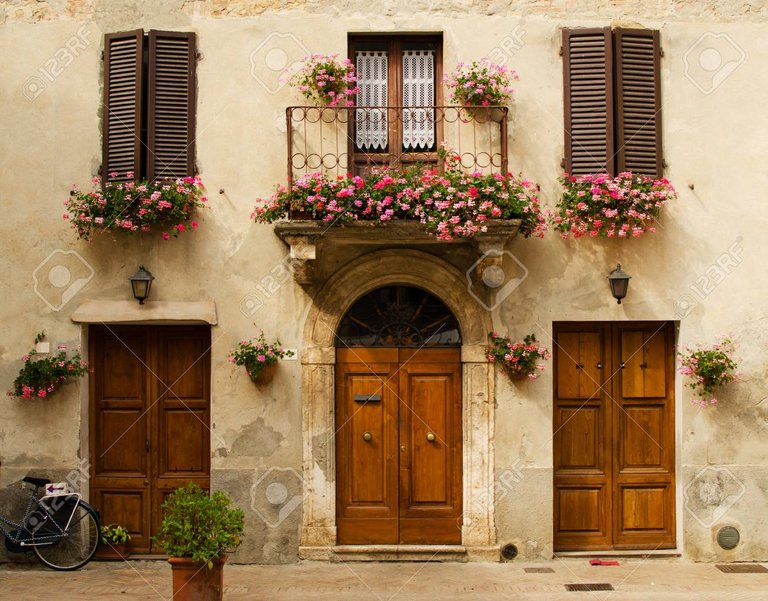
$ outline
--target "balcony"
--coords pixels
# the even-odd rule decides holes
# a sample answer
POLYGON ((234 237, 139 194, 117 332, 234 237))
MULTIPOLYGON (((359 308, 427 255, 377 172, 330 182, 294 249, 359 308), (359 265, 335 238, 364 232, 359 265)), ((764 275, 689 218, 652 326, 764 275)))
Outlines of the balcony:
POLYGON ((438 152, 442 146, 456 157, 458 168, 465 172, 506 173, 508 169, 507 136, 508 109, 504 107, 468 107, 452 106, 322 107, 295 106, 286 108, 287 142, 287 173, 289 183, 305 174, 321 172, 331 177, 344 174, 364 175, 374 169, 388 166, 403 167, 414 165, 433 166, 442 172, 446 153, 438 152))
MULTIPOLYGON (((504 107, 470 107, 450 106, 324 107, 295 106, 286 108, 287 142, 287 175, 289 184, 307 174, 320 173, 329 178, 350 174, 364 176, 376 168, 418 166, 433 167, 441 173, 445 170, 447 157, 452 157, 453 167, 467 173, 508 173, 507 129, 508 109, 504 107)), ((446 243, 424 233, 423 225, 413 222, 394 222, 385 227, 373 229, 365 221, 332 228, 320 222, 303 220, 294 216, 292 221, 275 224, 275 232, 290 248, 290 264, 295 280, 302 285, 314 285, 318 280, 317 259, 330 244, 337 248, 363 247, 371 249, 393 246, 429 249, 439 254, 446 243)), ((470 263, 480 256, 483 263, 476 268, 479 275, 489 266, 500 263, 504 244, 517 234, 521 220, 489 220, 486 232, 473 238, 456 238, 449 246, 461 245, 469 251, 470 263)))

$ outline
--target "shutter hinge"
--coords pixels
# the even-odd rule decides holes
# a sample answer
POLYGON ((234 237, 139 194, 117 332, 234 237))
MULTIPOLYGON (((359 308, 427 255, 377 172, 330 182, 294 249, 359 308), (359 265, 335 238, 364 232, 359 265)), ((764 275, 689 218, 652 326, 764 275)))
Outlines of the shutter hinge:
POLYGON ((659 55, 660 57, 664 57, 665 56, 664 51, 662 47, 659 47, 659 55))
POLYGON ((103 49, 101 52, 101 60, 104 60, 105 58, 105 53, 103 49))
POLYGON ((564 50, 562 44, 559 49, 559 56, 563 56, 564 50))
POLYGON ((566 159, 564 158, 562 158, 560 163, 560 167, 564 169, 565 169, 566 165, 566 159))
POLYGON ((200 51, 196 51, 195 54, 195 59, 199 61, 203 59, 203 56, 201 52, 200 51))

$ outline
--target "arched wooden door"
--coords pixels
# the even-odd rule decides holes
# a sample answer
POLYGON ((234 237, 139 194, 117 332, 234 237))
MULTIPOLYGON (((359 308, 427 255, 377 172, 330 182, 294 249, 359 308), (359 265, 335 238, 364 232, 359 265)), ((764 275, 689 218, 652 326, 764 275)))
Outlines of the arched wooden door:
POLYGON ((339 544, 460 544, 461 538, 462 488, 462 426, 460 335, 455 320, 442 302, 417 288, 389 287, 369 293, 354 305, 343 322, 338 337, 336 380, 337 537, 339 544))

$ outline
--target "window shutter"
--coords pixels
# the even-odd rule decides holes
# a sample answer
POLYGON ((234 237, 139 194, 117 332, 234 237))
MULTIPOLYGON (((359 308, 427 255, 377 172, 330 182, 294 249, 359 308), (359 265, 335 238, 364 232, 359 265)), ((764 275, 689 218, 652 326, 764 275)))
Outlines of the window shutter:
POLYGON ((149 40, 147 134, 147 177, 151 179, 183 177, 194 174, 195 139, 196 77, 196 38, 193 32, 180 32, 150 31, 149 40))
POLYGON ((611 32, 609 28, 563 30, 565 133, 565 157, 566 171, 572 174, 586 174, 604 172, 612 173, 614 168, 613 107, 613 81, 611 32))
POLYGON ((126 172, 134 172, 138 178, 140 171, 142 148, 141 142, 142 114, 141 106, 142 89, 143 30, 133 31, 106 35, 104 55, 105 69, 103 111, 103 147, 102 180, 125 181, 132 178, 126 177, 126 172), (109 174, 115 172, 119 174, 116 178, 109 178, 109 174))
POLYGON ((617 166, 618 172, 627 171, 658 177, 662 175, 660 79, 659 74, 660 48, 658 31, 638 29, 615 29, 614 33, 615 39, 617 93, 616 114, 617 166))

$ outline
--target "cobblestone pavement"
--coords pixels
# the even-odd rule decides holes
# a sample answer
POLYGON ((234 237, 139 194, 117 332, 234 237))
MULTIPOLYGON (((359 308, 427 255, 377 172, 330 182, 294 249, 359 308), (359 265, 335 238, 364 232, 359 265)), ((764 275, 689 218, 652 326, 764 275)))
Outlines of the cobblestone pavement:
MULTIPOLYGON (((768 573, 723 573, 712 564, 691 563, 676 559, 622 559, 620 567, 590 566, 587 559, 556 560, 534 564, 520 563, 307 563, 279 566, 227 565, 225 571, 225 600, 324 601, 410 601, 495 600, 684 601, 768 601, 768 573), (566 592, 565 584, 607 583, 615 587, 613 592, 566 592), (525 568, 552 568, 552 573, 528 573, 525 568)), ((78 572, 54 572, 36 564, 7 564, 0 566, 0 600, 135 600, 158 601, 171 599, 171 571, 166 561, 129 561, 116 563, 93 562, 78 572)))

